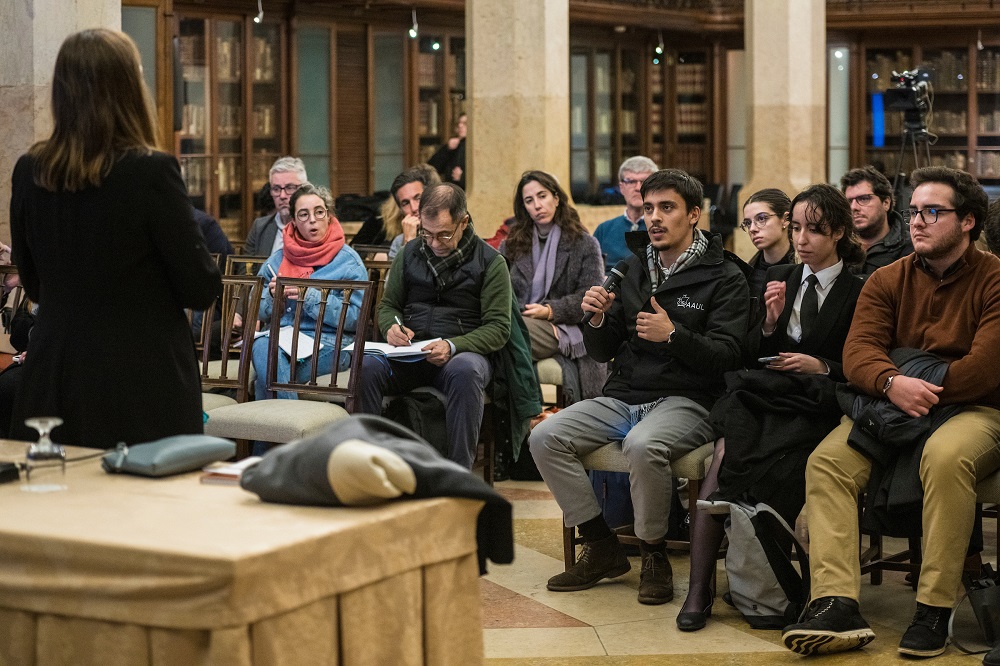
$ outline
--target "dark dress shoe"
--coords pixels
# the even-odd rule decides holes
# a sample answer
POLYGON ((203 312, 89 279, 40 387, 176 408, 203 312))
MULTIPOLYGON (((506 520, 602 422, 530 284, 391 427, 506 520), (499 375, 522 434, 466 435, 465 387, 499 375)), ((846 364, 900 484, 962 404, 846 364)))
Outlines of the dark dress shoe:
POLYGON ((713 600, 702 611, 686 612, 679 613, 676 619, 677 628, 682 631, 696 631, 705 627, 708 619, 712 615, 713 600))

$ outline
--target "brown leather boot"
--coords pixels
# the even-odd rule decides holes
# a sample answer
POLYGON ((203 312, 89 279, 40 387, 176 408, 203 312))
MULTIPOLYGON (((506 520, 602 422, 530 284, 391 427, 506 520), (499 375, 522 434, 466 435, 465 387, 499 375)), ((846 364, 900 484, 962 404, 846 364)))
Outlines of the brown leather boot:
POLYGON ((599 581, 606 578, 612 578, 623 575, 629 571, 631 567, 623 549, 615 535, 597 541, 584 543, 577 563, 565 571, 549 579, 547 589, 558 592, 583 590, 594 586, 599 581))
POLYGON ((645 543, 640 543, 640 551, 642 564, 638 597, 639 603, 654 605, 667 603, 673 599, 673 584, 672 569, 664 548, 650 550, 645 543))

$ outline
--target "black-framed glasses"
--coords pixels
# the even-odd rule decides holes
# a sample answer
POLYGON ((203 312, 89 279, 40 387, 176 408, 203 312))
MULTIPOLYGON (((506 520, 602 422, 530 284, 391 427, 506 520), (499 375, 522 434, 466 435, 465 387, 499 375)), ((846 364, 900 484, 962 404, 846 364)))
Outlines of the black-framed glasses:
POLYGON ((919 216, 922 222, 926 224, 935 224, 938 220, 940 213, 956 212, 958 209, 948 208, 944 208, 929 207, 922 209, 910 208, 907 212, 911 224, 919 216))
POLYGON ((866 206, 870 204, 872 200, 877 198, 875 194, 870 193, 866 194, 863 194, 852 197, 846 198, 849 204, 856 202, 861 206, 866 206))
POLYGON ((778 215, 774 213, 760 212, 752 218, 745 218, 740 225, 740 228, 746 232, 749 232, 751 226, 759 229, 764 227, 771 217, 778 217, 778 215))
POLYGON ((310 218, 310 216, 314 217, 317 221, 323 221, 328 217, 329 213, 326 208, 317 207, 312 211, 305 209, 298 210, 295 214, 296 219, 303 222, 307 222, 310 218))
POLYGON ((435 234, 427 232, 421 228, 417 232, 417 236, 428 243, 434 240, 440 243, 445 243, 451 241, 459 231, 457 229, 447 232, 439 232, 435 234))
POLYGON ((283 192, 288 195, 294 194, 297 189, 302 186, 300 184, 290 184, 283 186, 277 185, 273 185, 269 188, 272 195, 277 196, 283 192))

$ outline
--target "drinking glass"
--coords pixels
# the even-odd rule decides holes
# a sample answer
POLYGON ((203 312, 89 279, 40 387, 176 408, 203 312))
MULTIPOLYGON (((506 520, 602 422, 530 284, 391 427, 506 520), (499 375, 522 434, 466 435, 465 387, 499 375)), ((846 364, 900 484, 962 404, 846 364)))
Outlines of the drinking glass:
POLYGON ((25 424, 40 433, 38 441, 29 445, 26 454, 25 472, 26 484, 22 486, 22 490, 37 492, 48 492, 67 489, 63 483, 47 484, 31 483, 31 477, 32 471, 45 467, 60 467, 63 479, 65 478, 66 452, 62 445, 53 442, 48 435, 52 430, 64 422, 60 417, 34 417, 26 420, 25 424))

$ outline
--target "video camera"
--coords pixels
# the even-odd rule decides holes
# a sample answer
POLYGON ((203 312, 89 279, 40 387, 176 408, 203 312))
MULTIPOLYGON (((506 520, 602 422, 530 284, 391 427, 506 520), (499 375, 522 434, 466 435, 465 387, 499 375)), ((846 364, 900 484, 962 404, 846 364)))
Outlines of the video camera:
POLYGON ((885 91, 884 96, 886 108, 893 110, 926 112, 930 107, 930 100, 929 96, 931 72, 924 69, 917 68, 899 73, 893 70, 892 75, 893 87, 885 91))

